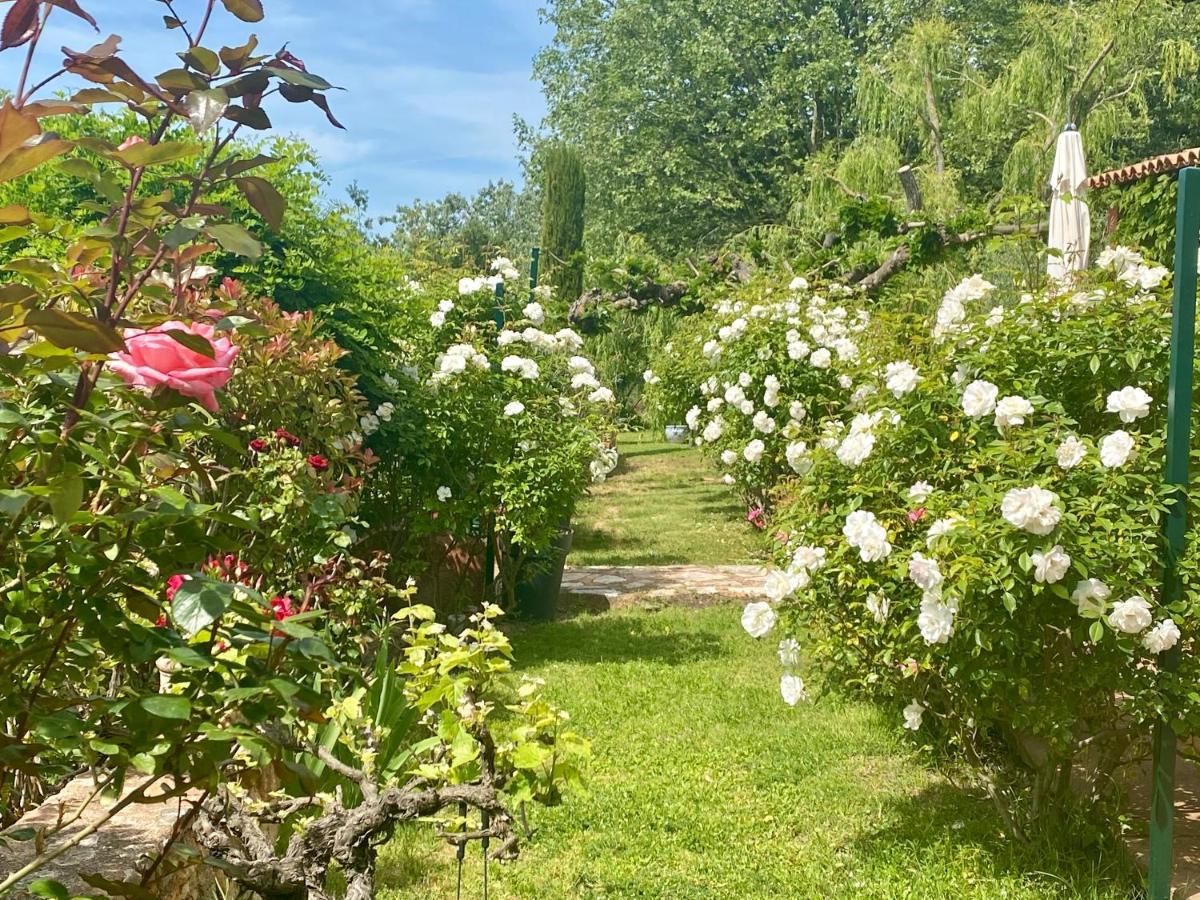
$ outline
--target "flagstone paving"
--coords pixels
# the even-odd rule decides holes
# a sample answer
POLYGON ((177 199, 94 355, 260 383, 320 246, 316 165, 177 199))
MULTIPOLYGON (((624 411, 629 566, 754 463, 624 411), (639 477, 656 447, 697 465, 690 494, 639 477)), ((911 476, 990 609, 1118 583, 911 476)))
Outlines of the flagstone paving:
POLYGON ((562 593, 570 595, 603 596, 612 603, 636 598, 667 600, 693 597, 710 597, 714 599, 745 599, 761 596, 765 569, 754 565, 668 565, 664 566, 568 566, 563 574, 562 593))

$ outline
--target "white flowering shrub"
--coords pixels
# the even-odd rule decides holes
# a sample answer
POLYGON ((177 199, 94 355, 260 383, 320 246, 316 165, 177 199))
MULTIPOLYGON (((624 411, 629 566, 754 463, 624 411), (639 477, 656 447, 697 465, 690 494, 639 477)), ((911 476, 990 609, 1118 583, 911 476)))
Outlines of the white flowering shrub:
MULTIPOLYGON (((588 484, 606 475, 617 462, 602 445, 612 408, 613 393, 596 379, 594 365, 581 354, 582 337, 553 316, 549 297, 544 292, 530 300, 524 278, 508 259, 497 259, 490 274, 460 278, 456 285, 432 285, 423 294, 431 310, 427 326, 408 333, 378 391, 389 398, 360 422, 363 433, 392 449, 373 480, 376 490, 367 509, 383 534, 395 533, 415 554, 430 535, 477 536, 490 520, 495 523, 501 546, 500 573, 509 600, 527 560, 548 546, 588 484), (409 509, 431 510, 433 514, 412 519, 402 518, 409 509), (495 296, 498 283, 507 287, 503 298, 495 296)), ((403 556, 393 543, 386 549, 403 556)))
MULTIPOLYGON (((695 317, 682 326, 652 366, 653 379, 647 379, 648 402, 677 412, 689 429, 693 442, 709 451, 724 469, 727 482, 740 485, 747 497, 759 503, 785 475, 805 472, 810 464, 810 451, 816 443, 846 442, 843 452, 850 459, 863 458, 871 437, 862 429, 812 438, 810 423, 832 420, 850 395, 859 358, 859 339, 871 319, 857 298, 838 284, 826 292, 813 292, 803 279, 794 279, 786 286, 756 284, 744 293, 761 299, 728 299, 715 304, 708 315, 695 317)), ((893 383, 907 385, 910 375, 896 371, 893 383)))
MULTIPOLYGON (((923 741, 974 764, 1014 831, 1069 803, 1072 785, 1097 804, 1114 799, 1115 769, 1138 753, 1163 709, 1179 716, 1185 734, 1200 725, 1200 698, 1189 648, 1200 619, 1189 595, 1167 606, 1160 595, 1163 515, 1169 496, 1162 483, 1170 302, 1163 271, 1125 248, 1101 256, 1101 266, 1068 289, 1031 296, 1007 294, 975 275, 946 293, 927 318, 877 309, 864 330, 846 335, 858 352, 830 362, 833 380, 807 358, 781 361, 778 324, 757 336, 751 316, 739 338, 718 342, 716 382, 701 389, 716 395, 742 366, 761 389, 767 367, 780 383, 775 410, 801 403, 810 414, 798 423, 784 416, 788 436, 756 430, 753 410, 726 412, 720 434, 704 433, 724 408, 702 408, 689 423, 704 443, 715 443, 732 472, 767 489, 782 465, 758 474, 764 461, 803 460, 773 486, 777 570, 767 579, 763 598, 743 621, 751 635, 780 642, 781 694, 792 705, 805 695, 804 674, 878 700, 923 741), (1178 675, 1161 672, 1160 655, 1182 642, 1184 663, 1178 675), (764 448, 745 455, 753 439, 764 448)), ((1187 584, 1196 582, 1195 552, 1182 561, 1187 584)))

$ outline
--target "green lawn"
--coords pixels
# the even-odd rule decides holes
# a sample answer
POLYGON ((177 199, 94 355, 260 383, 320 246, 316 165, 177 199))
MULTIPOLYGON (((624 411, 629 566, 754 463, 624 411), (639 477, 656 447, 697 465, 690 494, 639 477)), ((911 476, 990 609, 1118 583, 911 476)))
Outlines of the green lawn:
POLYGON ((605 483, 595 486, 576 512, 574 541, 569 565, 659 565, 693 563, 713 565, 752 562, 756 547, 756 533, 745 520, 745 508, 694 447, 649 440, 645 435, 623 435, 619 443, 622 463, 605 483))
MULTIPOLYGON (((629 610, 523 628, 513 633, 517 660, 524 671, 545 677, 550 696, 571 712, 577 729, 592 738, 594 755, 588 796, 572 796, 561 808, 535 811, 536 834, 515 864, 491 867, 491 898, 830 898, 1113 898, 1129 897, 1124 857, 1018 845, 1004 838, 989 805, 956 791, 920 763, 889 722, 867 706, 830 697, 789 710, 777 696, 773 641, 754 642, 741 631, 736 607, 725 604, 703 609, 629 610)), ((455 897, 453 860, 427 829, 403 830, 381 855, 379 898, 386 900, 455 897)), ((464 876, 463 897, 482 897, 477 847, 464 876)))

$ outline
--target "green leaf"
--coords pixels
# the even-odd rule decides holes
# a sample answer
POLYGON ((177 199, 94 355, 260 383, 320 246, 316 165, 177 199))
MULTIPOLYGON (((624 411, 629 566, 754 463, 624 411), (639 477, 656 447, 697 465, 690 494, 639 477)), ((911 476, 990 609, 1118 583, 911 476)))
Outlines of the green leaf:
POLYGON ((188 698, 181 695, 167 694, 154 694, 142 697, 138 702, 139 706, 150 714, 160 718, 176 720, 187 720, 191 714, 191 702, 188 698))
POLYGON ((25 324, 55 345, 67 349, 79 349, 89 353, 106 354, 124 350, 124 341, 113 327, 83 314, 52 309, 30 310, 25 317, 25 324))
POLYGON ((272 124, 268 115, 261 107, 249 108, 237 105, 230 105, 224 111, 224 117, 230 120, 255 130, 267 130, 271 128, 272 124))
POLYGON ((242 21, 252 23, 261 21, 264 17, 264 12, 261 0, 222 0, 227 11, 242 21))
POLYGON ((270 182, 258 176, 246 176, 236 179, 237 185, 253 208, 261 215, 274 232, 281 229, 283 217, 287 206, 286 200, 270 182))
POLYGON ((215 125, 225 112, 229 104, 229 99, 225 92, 219 89, 194 91, 190 92, 185 99, 185 105, 190 123, 197 134, 203 134, 215 125))
POLYGON ((28 492, 17 489, 0 489, 0 513, 14 519, 24 508, 32 497, 28 492))
POLYGON ((220 70, 220 60, 218 54, 214 51, 201 46, 196 46, 178 54, 181 59, 191 67, 200 71, 207 75, 214 75, 220 70))
POLYGON ((227 611, 234 598, 235 586, 206 576, 198 575, 185 580, 176 593, 171 606, 171 617, 183 635, 190 637, 206 628, 227 611))
POLYGON ((155 144, 145 142, 135 144, 115 153, 117 159, 132 167, 152 166, 194 157, 200 152, 200 146, 196 144, 172 141, 155 144))
POLYGON ((211 359, 215 357, 215 351, 211 341, 202 335, 178 329, 168 329, 164 332, 177 342, 193 351, 211 359))
POLYGON ((315 90, 326 90, 332 88, 332 84, 319 76, 288 67, 280 65, 264 67, 265 71, 292 85, 309 88, 315 90))
POLYGON ((70 900, 70 895, 66 887, 59 882, 51 879, 43 878, 33 882, 28 886, 28 891, 35 896, 53 898, 56 900, 70 900))
POLYGON ((1093 643, 1098 643, 1102 640, 1104 633, 1104 626, 1101 620, 1094 620, 1089 628, 1089 637, 1093 643))
POLYGON ((535 769, 541 767, 550 755, 550 749, 535 743, 521 743, 512 754, 512 761, 514 766, 519 769, 535 769))
POLYGON ((262 246, 247 230, 236 224, 228 223, 211 226, 207 229, 208 234, 220 244, 222 248, 229 252, 252 259, 258 259, 262 252, 262 246))
POLYGON ((76 474, 56 481, 53 485, 53 490, 48 499, 53 517, 60 524, 65 523, 78 511, 82 502, 84 487, 83 480, 76 474))

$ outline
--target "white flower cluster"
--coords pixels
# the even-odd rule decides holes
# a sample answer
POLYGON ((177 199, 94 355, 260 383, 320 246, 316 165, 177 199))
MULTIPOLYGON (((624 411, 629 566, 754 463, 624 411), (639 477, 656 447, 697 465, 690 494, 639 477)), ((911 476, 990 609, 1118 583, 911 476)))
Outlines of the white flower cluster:
POLYGON ((1145 265, 1143 255, 1125 246, 1108 247, 1098 255, 1096 265, 1100 268, 1111 270, 1122 283, 1145 292, 1151 291, 1162 283, 1170 273, 1165 267, 1145 265))
POLYGON ((859 555, 863 562, 876 562, 888 557, 892 549, 886 530, 873 513, 863 510, 857 510, 847 516, 843 529, 843 534, 851 547, 859 550, 859 555))
POLYGON ((942 341, 951 336, 965 333, 968 329, 966 322, 967 315, 966 304, 980 300, 987 296, 996 286, 974 273, 946 292, 935 315, 935 321, 932 333, 936 340, 942 341))

